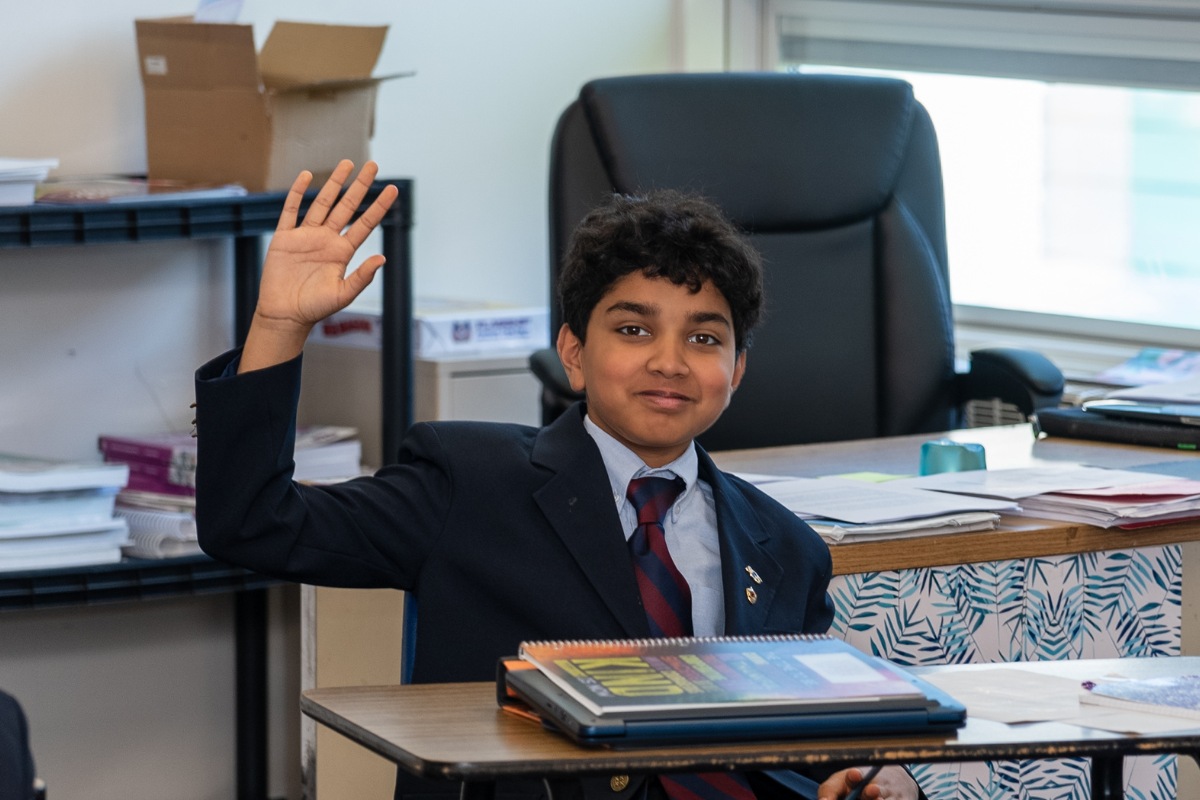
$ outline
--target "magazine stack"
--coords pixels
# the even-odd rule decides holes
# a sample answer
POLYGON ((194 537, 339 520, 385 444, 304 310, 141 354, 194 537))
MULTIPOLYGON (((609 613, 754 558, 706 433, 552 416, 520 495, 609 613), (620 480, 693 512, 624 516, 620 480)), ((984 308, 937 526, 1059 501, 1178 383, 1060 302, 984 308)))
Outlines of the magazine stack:
POLYGON ((15 454, 0 454, 0 571, 36 570, 118 562, 128 538, 126 522, 114 514, 116 496, 126 483, 129 471, 124 465, 71 463, 15 454))

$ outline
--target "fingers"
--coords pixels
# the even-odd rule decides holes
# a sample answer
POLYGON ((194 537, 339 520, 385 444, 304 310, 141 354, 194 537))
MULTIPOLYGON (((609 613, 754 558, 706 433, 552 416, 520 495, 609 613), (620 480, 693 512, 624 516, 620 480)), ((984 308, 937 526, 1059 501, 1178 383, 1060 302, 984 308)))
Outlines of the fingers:
POLYGON ((359 172, 357 177, 346 191, 342 198, 330 212, 326 221, 326 225, 340 232, 350 221, 374 181, 378 171, 378 165, 373 161, 368 161, 359 172))
POLYGON ((285 200, 284 205, 276 230, 280 231, 289 230, 295 227, 303 196, 309 185, 313 176, 311 172, 304 170, 297 177, 290 188, 285 200))
POLYGON ((328 179, 312 202, 304 218, 303 225, 311 227, 321 225, 325 223, 343 186, 353 170, 353 162, 347 159, 343 159, 337 165, 328 179))
POLYGON ((387 185, 380 193, 372 204, 362 213, 351 227, 346 231, 345 236, 349 243, 356 249, 364 242, 367 237, 379 224, 390 207, 398 196, 398 189, 392 185, 387 185))

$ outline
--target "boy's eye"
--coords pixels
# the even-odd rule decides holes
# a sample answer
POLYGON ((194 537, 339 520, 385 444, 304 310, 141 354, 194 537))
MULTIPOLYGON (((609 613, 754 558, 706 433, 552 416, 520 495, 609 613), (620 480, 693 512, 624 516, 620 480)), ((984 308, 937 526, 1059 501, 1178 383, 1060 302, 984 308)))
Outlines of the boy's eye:
POLYGON ((713 334, 705 333, 696 333, 689 337, 690 341, 703 345, 720 345, 720 339, 713 334))
POLYGON ((629 336, 644 336, 649 335, 648 331, 644 328, 638 325, 631 325, 622 325, 617 328, 618 333, 629 336))

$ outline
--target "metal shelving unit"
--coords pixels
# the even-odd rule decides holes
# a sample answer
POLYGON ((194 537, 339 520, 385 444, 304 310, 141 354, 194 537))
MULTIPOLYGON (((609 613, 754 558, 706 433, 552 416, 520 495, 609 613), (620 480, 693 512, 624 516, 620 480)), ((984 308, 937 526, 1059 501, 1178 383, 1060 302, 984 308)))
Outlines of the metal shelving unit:
MULTIPOLYGON (((217 592, 235 592, 237 719, 237 787, 239 800, 262 800, 267 790, 266 657, 266 589, 277 581, 203 556, 157 560, 126 559, 117 564, 60 569, 0 573, 0 612, 128 601, 217 592)), ((158 199, 125 203, 0 207, 0 248, 65 247, 208 238, 230 239, 233 249, 235 342, 244 341, 255 306, 262 259, 262 236, 275 228, 286 192, 269 192, 236 197, 174 201, 158 199)), ((412 181, 385 179, 374 182, 362 205, 367 206, 388 183, 398 186, 399 196, 380 226, 388 268, 383 270, 382 429, 384 458, 394 457, 412 417, 412 312, 409 234, 412 222, 412 181)), ((302 211, 312 199, 307 195, 302 211)))

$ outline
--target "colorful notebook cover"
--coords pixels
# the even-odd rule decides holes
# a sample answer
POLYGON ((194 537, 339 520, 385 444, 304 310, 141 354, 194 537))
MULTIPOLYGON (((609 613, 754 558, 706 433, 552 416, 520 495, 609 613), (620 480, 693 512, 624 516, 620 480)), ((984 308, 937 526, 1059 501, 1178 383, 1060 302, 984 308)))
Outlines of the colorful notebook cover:
POLYGON ((905 674, 888 664, 868 656, 841 640, 825 636, 798 635, 771 637, 721 637, 595 641, 529 642, 521 644, 518 657, 531 663, 590 712, 598 716, 615 715, 625 719, 786 713, 799 709, 840 709, 868 705, 872 708, 911 707, 924 699, 905 674))

